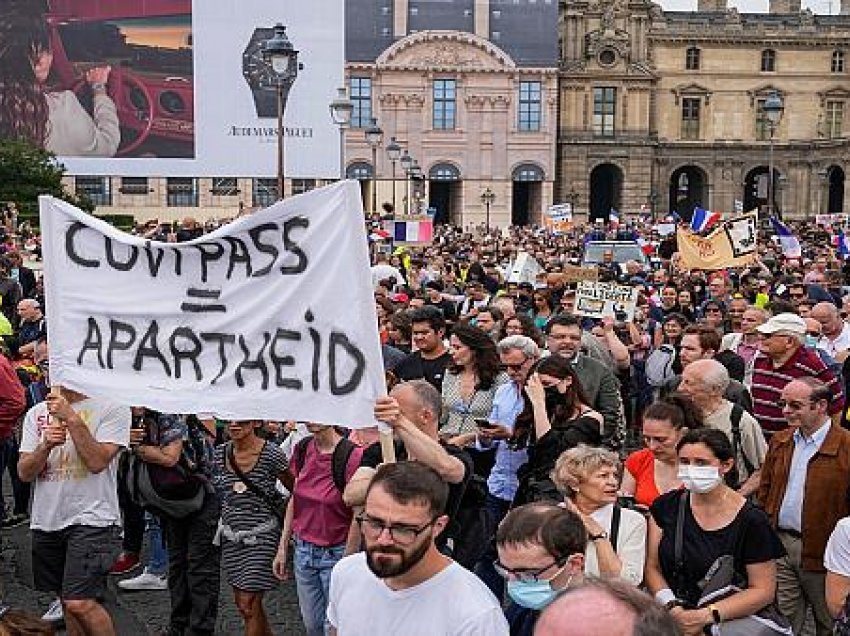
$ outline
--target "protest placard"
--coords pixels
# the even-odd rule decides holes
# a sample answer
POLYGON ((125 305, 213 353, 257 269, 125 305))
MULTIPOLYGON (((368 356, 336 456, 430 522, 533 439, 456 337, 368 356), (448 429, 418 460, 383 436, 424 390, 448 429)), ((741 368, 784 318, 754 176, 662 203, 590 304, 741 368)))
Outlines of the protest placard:
POLYGON ((373 425, 374 398, 386 392, 358 184, 349 180, 285 200, 190 242, 175 244, 154 242, 124 233, 66 203, 50 197, 40 197, 48 319, 50 326, 50 370, 52 383, 86 394, 169 413, 214 413, 222 418, 312 421, 355 428, 373 425))
POLYGON ((584 281, 590 281, 594 282, 598 280, 598 268, 591 266, 584 267, 567 264, 563 266, 563 278, 564 282, 569 284, 584 281))
POLYGON ((616 319, 629 321, 633 320, 639 291, 636 287, 624 286, 613 283, 606 283, 581 281, 577 284, 574 310, 576 314, 594 318, 611 317, 616 319))
POLYGON ((570 203, 562 203, 549 206, 543 218, 545 228, 554 234, 559 234, 567 232, 571 229, 573 217, 572 206, 570 203))
POLYGON ((749 266, 757 256, 757 213, 753 211, 741 216, 724 222, 706 236, 701 236, 681 226, 677 232, 677 243, 680 256, 677 260, 677 267, 686 270, 696 269, 714 270, 749 266))
POLYGON ((507 280, 511 283, 516 283, 527 282, 532 284, 536 281, 536 277, 542 270, 538 262, 526 252, 520 252, 513 264, 507 280))

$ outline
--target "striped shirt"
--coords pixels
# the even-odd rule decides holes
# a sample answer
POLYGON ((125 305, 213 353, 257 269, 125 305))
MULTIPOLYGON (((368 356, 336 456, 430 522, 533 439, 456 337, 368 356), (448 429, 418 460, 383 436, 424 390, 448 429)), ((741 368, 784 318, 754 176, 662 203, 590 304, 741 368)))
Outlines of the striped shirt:
POLYGON ((843 388, 833 372, 822 360, 819 355, 809 348, 801 346, 782 366, 775 368, 770 357, 760 353, 755 357, 751 389, 753 401, 753 414, 765 432, 769 434, 787 428, 788 424, 779 405, 782 390, 792 380, 804 377, 814 377, 829 387, 834 398, 829 404, 829 414, 833 415, 842 411, 845 399, 843 388))

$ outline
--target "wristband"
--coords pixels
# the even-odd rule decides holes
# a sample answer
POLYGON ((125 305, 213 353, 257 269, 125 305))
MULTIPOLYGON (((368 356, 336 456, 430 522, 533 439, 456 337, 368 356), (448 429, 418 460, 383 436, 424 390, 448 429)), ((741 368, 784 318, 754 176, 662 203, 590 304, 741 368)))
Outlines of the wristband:
POLYGON ((664 588, 655 593, 655 598, 658 603, 662 605, 667 605, 669 602, 677 600, 676 596, 670 588, 664 588))
POLYGON ((707 608, 710 612, 712 620, 715 625, 719 625, 722 621, 722 617, 720 612, 716 605, 712 604, 708 604, 707 608))

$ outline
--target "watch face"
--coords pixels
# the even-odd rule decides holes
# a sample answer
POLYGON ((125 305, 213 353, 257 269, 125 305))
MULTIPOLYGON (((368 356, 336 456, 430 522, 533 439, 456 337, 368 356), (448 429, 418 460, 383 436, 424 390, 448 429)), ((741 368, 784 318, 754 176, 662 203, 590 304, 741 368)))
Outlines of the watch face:
POLYGON ((274 88, 277 84, 277 77, 271 65, 265 61, 262 55, 263 42, 272 36, 274 31, 272 28, 257 28, 254 32, 250 41, 243 53, 242 69, 243 75, 251 86, 255 88, 274 88))

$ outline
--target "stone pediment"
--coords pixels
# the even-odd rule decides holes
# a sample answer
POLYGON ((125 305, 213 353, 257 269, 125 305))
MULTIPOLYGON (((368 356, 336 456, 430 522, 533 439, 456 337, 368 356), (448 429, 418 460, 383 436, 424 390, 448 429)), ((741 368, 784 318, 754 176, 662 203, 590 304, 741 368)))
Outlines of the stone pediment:
POLYGON ((515 69, 516 65, 509 55, 487 40, 470 33, 447 31, 423 31, 401 39, 383 52, 375 62, 379 68, 438 71, 502 71, 515 69))
POLYGON ((709 103, 712 92, 705 87, 696 83, 690 83, 686 84, 681 84, 672 89, 675 96, 675 103, 678 104, 682 96, 698 96, 704 99, 706 104, 709 103))
POLYGON ((817 93, 822 107, 825 106, 826 102, 832 100, 847 100, 850 96, 850 90, 842 86, 835 86, 822 92, 817 93))

